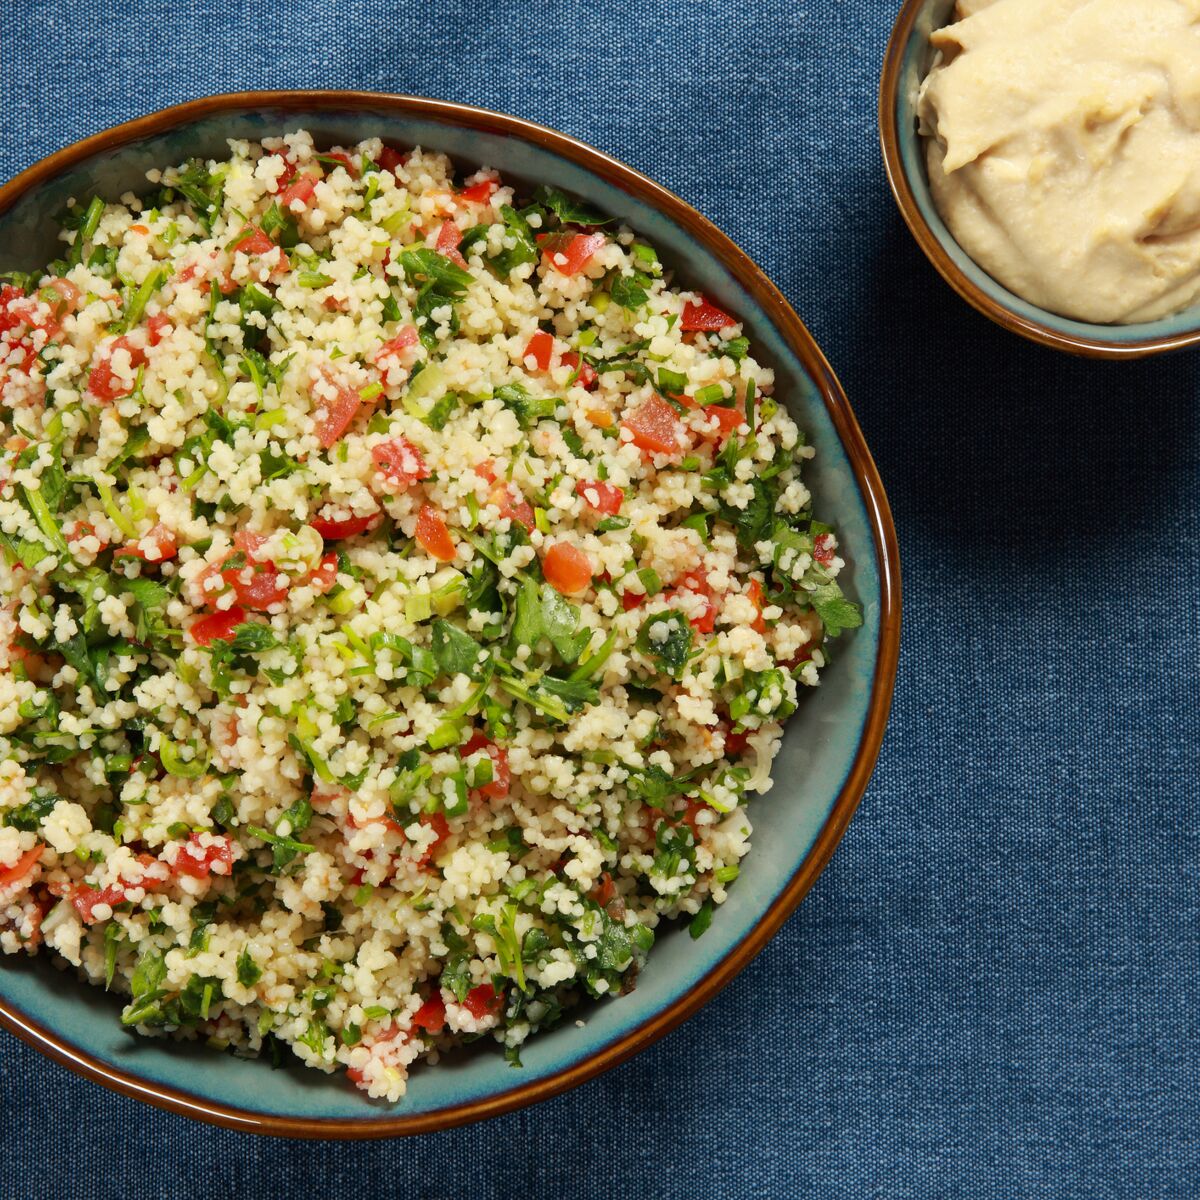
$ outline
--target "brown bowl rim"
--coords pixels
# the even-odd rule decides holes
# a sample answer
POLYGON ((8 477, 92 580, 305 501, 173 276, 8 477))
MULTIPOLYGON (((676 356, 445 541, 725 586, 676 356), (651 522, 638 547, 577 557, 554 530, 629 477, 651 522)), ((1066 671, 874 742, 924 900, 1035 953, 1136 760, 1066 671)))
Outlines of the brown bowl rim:
POLYGON ((1200 343, 1200 329, 1130 342, 1067 333, 1021 315, 989 296, 961 270, 922 214, 910 183, 901 152, 897 113, 902 66, 917 19, 929 0, 905 0, 896 20, 884 57, 879 90, 879 128, 884 164, 890 188, 903 217, 919 246, 944 280, 970 305, 1006 330, 1037 343, 1072 354, 1096 359, 1129 360, 1182 349, 1200 343))
POLYGON ((435 1131, 499 1115, 547 1099, 611 1069, 665 1035, 717 994, 762 948, 794 910, 829 861, 863 795, 877 759, 888 717, 898 664, 901 604, 899 551, 890 508, 875 465, 844 392, 814 339, 781 293, 743 251, 690 205, 636 170, 573 137, 517 117, 452 102, 366 91, 308 91, 230 92, 175 105, 87 137, 38 161, 0 188, 0 213, 6 211, 21 195, 86 158, 213 114, 239 109, 326 110, 382 109, 533 142, 618 184, 625 191, 671 217, 712 252, 767 313, 816 385, 838 432, 867 509, 880 577, 878 655, 867 714, 857 752, 829 815, 803 863, 751 933, 685 995, 596 1054, 553 1075, 477 1101, 423 1113, 368 1120, 267 1116, 198 1097, 167 1085, 148 1082, 96 1058, 33 1021, 4 1000, 0 1000, 0 1023, 27 1043, 86 1078, 160 1108, 237 1130, 302 1138, 368 1139, 435 1131))

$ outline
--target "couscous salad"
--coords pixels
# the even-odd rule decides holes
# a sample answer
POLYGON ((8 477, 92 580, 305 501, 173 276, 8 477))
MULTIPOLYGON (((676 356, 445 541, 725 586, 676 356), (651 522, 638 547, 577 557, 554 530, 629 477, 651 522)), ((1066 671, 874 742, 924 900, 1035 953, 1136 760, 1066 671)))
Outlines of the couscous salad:
POLYGON ((124 1000, 120 1021, 137 1033, 196 1037, 241 1053, 287 1054, 350 1078, 374 1098, 400 1099, 413 1061, 486 1034, 518 1062, 521 1043, 579 1001, 631 990, 662 922, 680 917, 698 938, 737 879, 751 842, 750 795, 766 791, 784 723, 825 665, 830 639, 862 618, 835 581, 843 564, 835 531, 814 517, 800 467, 811 454, 732 313, 671 284, 653 247, 554 188, 522 196, 487 169, 458 180, 445 156, 369 142, 323 152, 302 131, 258 144, 232 141, 228 158, 152 172, 144 197, 81 198, 64 214, 61 259, 0 287, 0 950, 50 953, 124 1000))

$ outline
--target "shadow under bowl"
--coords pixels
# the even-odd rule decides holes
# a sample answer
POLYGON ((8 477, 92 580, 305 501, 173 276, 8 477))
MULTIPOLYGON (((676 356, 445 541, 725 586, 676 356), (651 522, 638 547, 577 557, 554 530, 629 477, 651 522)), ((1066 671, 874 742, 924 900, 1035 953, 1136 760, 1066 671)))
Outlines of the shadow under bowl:
POLYGON ((678 278, 740 315, 762 361, 777 371, 776 395, 789 407, 818 451, 805 476, 821 513, 838 524, 847 559, 846 587, 864 606, 865 627, 842 638, 820 688, 789 725, 776 769, 777 786, 750 808, 757 835, 741 878, 699 942, 682 927, 663 932, 632 994, 581 1009, 582 1029, 572 1020, 533 1038, 523 1050, 524 1069, 512 1069, 496 1048, 476 1047, 414 1072, 407 1096, 394 1107, 369 1102, 344 1080, 295 1066, 279 1070, 195 1045, 133 1038, 119 1027, 119 1001, 52 967, 48 959, 0 959, 0 1023, 82 1075, 164 1108, 238 1129, 300 1137, 376 1137, 421 1132, 491 1116, 552 1096, 601 1072, 649 1045, 709 1000, 751 960, 797 905, 830 858, 866 787, 883 737, 896 673, 900 611, 898 550, 886 497, 857 423, 826 360, 782 295, 742 251, 684 202, 634 170, 563 134, 508 116, 431 100, 361 93, 277 92, 216 96, 169 109, 84 140, 35 165, 0 189, 0 268, 33 269, 55 255, 55 216, 70 197, 115 196, 145 186, 145 172, 197 156, 222 156, 227 138, 259 139, 306 127, 321 144, 352 144, 371 136, 445 152, 465 168, 489 165, 517 184, 547 183, 579 195, 653 241, 678 278))
POLYGON ((1052 348, 1094 358, 1129 359, 1185 348, 1200 342, 1200 305, 1153 322, 1128 325, 1100 325, 1073 320, 1033 305, 1005 288, 971 259, 958 244, 935 208, 928 181, 923 139, 918 133, 916 111, 919 89, 932 64, 931 33, 951 22, 955 0, 904 0, 885 54, 879 96, 879 123, 884 162, 890 186, 903 217, 919 245, 940 274, 963 299, 1005 329, 1052 348))

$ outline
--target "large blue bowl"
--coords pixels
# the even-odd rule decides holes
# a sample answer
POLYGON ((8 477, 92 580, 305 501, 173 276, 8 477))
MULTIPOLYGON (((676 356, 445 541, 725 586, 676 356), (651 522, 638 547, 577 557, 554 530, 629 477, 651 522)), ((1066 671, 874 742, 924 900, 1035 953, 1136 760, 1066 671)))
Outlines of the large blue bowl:
POLYGON ((962 250, 936 210, 928 182, 923 140, 918 133, 916 112, 919 89, 934 60, 930 34, 950 23, 956 0, 906 0, 901 9, 884 59, 879 98, 879 124, 885 165, 893 194, 910 230, 939 273, 964 299, 1000 325, 1027 338, 1061 350, 1099 358, 1133 358, 1186 347, 1200 342, 1200 305, 1154 322, 1125 325, 1100 325, 1073 320, 1029 303, 997 282, 962 250))
POLYGON ((699 942, 677 929, 662 935, 631 995, 584 1008, 582 1029, 571 1021, 530 1041, 519 1070, 482 1045, 414 1073, 407 1096, 396 1106, 371 1103, 344 1081, 299 1067, 277 1070, 199 1046, 133 1038, 118 1024, 119 1001, 57 969, 46 959, 0 958, 0 1023, 86 1076, 158 1105, 237 1128, 297 1136, 370 1137, 422 1131, 489 1116, 551 1095, 627 1058, 691 1014, 750 960, 798 903, 830 857, 866 786, 881 743, 895 675, 899 635, 899 557, 886 498, 857 424, 827 363, 783 297, 741 251, 684 202, 624 165, 555 131, 480 110, 412 98, 340 93, 267 93, 216 97, 173 108, 81 142, 35 165, 0 189, 0 269, 32 269, 55 255, 55 215, 70 196, 116 195, 143 187, 145 171, 200 155, 222 155, 229 137, 255 139, 303 126, 324 142, 352 143, 372 135, 446 152, 465 166, 490 165, 515 182, 554 184, 584 197, 648 237, 680 277, 741 316, 759 357, 776 369, 778 391, 818 450, 806 476, 821 512, 837 522, 850 565, 845 584, 864 607, 865 627, 842 638, 822 686, 789 725, 772 793, 754 802, 755 841, 741 878, 699 942))

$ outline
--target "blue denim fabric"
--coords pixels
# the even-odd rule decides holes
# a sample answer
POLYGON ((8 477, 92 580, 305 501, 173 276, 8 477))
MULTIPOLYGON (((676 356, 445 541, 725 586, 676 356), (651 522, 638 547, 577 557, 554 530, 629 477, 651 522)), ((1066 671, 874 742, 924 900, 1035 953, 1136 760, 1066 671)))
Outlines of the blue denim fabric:
POLYGON ((689 199, 747 249, 787 293, 842 376, 890 490, 906 562, 906 633, 894 716, 877 775, 840 851, 808 900, 754 964, 696 1019, 627 1065, 551 1103, 486 1124, 410 1141, 364 1145, 279 1143, 211 1129, 104 1092, 0 1035, 0 1200, 215 1197, 632 1198, 963 1197, 1149 1198, 1200 1194, 1200 1045, 1197 799, 1200 488, 1196 355, 1125 367, 1072 360, 1015 340, 967 309, 936 277, 904 229, 886 190, 877 147, 874 89, 895 0, 705 0, 591 4, 578 0, 427 0, 6 0, 0 13, 0 179, 80 136, 184 98, 237 88, 331 86, 406 92, 481 104, 562 128, 633 164, 689 199))

